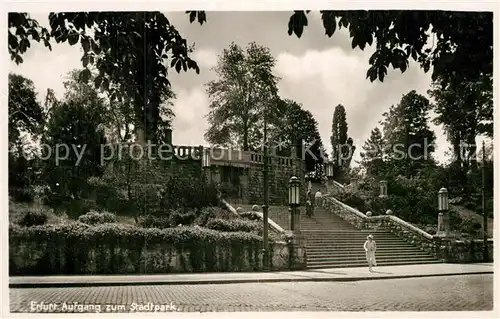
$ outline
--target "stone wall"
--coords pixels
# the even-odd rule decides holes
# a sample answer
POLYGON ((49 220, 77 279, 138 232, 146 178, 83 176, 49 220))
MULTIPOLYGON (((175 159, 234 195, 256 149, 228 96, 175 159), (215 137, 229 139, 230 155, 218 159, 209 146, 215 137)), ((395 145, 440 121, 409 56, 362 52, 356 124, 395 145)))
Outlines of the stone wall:
MULTIPOLYGON (((271 158, 268 172, 269 180, 269 199, 270 205, 288 205, 288 190, 290 177, 297 176, 300 180, 303 188, 301 201, 305 201, 305 194, 306 184, 304 181, 304 172, 301 160, 291 159, 286 159, 278 157, 271 158)), ((237 200, 241 203, 263 203, 264 193, 263 168, 263 163, 253 163, 248 167, 240 170, 240 174, 239 179, 240 185, 232 185, 241 189, 238 197, 233 197, 229 196, 228 199, 237 200)))
MULTIPOLYGON (((484 250, 484 242, 481 240, 455 240, 451 239, 447 240, 441 240, 437 238, 436 241, 437 248, 436 252, 436 256, 446 262, 453 263, 466 263, 483 262, 484 250)), ((489 239, 487 243, 488 245, 488 255, 487 262, 493 262, 494 250, 493 239, 489 239)))
MULTIPOLYGON (((220 272, 253 271, 262 270, 262 262, 261 245, 231 247, 216 245, 213 249, 207 250, 202 247, 191 247, 178 248, 169 243, 157 244, 133 248, 129 245, 112 245, 104 244, 86 248, 79 247, 75 256, 69 258, 67 250, 64 246, 46 242, 16 240, 11 242, 9 246, 9 275, 14 276, 18 275, 107 274, 152 274, 198 272, 220 272)), ((289 269, 289 249, 286 242, 276 242, 271 245, 271 269, 276 270, 289 269)))

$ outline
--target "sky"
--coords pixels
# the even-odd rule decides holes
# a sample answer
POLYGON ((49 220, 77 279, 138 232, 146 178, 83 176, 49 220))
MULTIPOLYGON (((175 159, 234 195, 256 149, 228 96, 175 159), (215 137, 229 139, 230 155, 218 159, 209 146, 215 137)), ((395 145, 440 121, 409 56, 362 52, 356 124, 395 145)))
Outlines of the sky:
MULTIPOLYGON (((318 123, 319 131, 324 145, 331 151, 329 144, 334 108, 341 103, 346 109, 349 135, 358 147, 354 159, 359 159, 359 150, 390 106, 397 104, 403 95, 413 90, 426 97, 431 84, 430 73, 426 73, 414 62, 405 73, 390 69, 383 83, 377 81, 372 83, 365 77, 369 65, 368 61, 373 49, 369 47, 362 51, 358 48, 352 49, 349 34, 345 29, 338 31, 330 38, 325 35, 319 13, 313 11, 309 15, 309 25, 300 39, 287 33, 288 20, 292 12, 225 12, 207 12, 207 22, 201 26, 197 23, 190 24, 188 16, 182 12, 165 12, 166 16, 190 44, 195 44, 194 58, 200 67, 200 74, 191 71, 178 74, 172 70, 169 76, 174 91, 177 95, 173 108, 176 115, 173 125, 173 143, 179 145, 194 145, 207 144, 203 136, 208 126, 206 118, 209 101, 205 89, 205 84, 216 77, 211 69, 216 64, 218 55, 233 41, 243 47, 254 41, 269 48, 276 59, 275 75, 280 76, 279 93, 282 98, 292 99, 302 104, 303 108, 311 112, 318 123)), ((52 51, 35 42, 32 46, 24 56, 24 62, 20 65, 10 62, 10 71, 25 76, 33 81, 38 92, 38 98, 42 101, 48 88, 54 89, 59 98, 64 94, 63 79, 68 72, 81 67, 81 47, 53 43, 52 51)), ((445 159, 445 153, 449 147, 441 127, 437 127, 430 123, 437 136, 435 157, 442 163, 445 159)), ((30 14, 43 25, 48 26, 47 13, 30 14)))

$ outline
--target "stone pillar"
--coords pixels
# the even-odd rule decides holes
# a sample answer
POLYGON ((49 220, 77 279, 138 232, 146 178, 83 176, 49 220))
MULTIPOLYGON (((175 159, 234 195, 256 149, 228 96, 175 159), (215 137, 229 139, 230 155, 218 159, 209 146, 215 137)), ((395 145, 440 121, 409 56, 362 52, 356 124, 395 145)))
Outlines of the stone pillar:
POLYGON ((437 236, 440 237, 449 237, 450 233, 449 215, 446 211, 444 212, 440 212, 438 215, 438 223, 437 236))
POLYGON ((300 211, 298 207, 294 209, 292 207, 291 222, 290 229, 291 227, 292 236, 289 243, 290 267, 291 270, 296 270, 305 269, 307 266, 307 259, 304 235, 300 232, 300 211))
POLYGON ((212 181, 216 183, 220 183, 221 181, 221 176, 220 167, 216 165, 217 166, 212 166, 211 169, 213 169, 212 176, 212 181))

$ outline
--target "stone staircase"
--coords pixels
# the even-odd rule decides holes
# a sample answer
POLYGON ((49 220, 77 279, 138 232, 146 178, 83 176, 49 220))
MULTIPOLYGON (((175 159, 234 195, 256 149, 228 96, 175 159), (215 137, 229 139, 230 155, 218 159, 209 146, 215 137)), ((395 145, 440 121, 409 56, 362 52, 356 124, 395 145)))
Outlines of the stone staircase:
POLYGON ((368 234, 372 234, 377 244, 377 250, 376 257, 378 266, 391 265, 424 264, 442 262, 429 254, 406 242, 388 231, 380 230, 360 230, 351 225, 338 216, 327 212, 326 210, 320 207, 316 207, 314 214, 311 218, 305 216, 301 216, 301 230, 306 240, 307 262, 307 268, 350 267, 367 266, 363 245, 368 234))
MULTIPOLYGON (((305 238, 307 255, 307 268, 356 267, 367 265, 363 245, 368 234, 372 234, 377 243, 377 251, 376 256, 378 266, 440 263, 441 261, 407 242, 388 231, 380 230, 360 230, 345 221, 340 217, 327 211, 320 207, 315 207, 314 216, 310 217, 301 214, 301 230, 305 238)), ((270 218, 285 229, 289 229, 287 215, 283 212, 278 213, 270 209, 270 218)))

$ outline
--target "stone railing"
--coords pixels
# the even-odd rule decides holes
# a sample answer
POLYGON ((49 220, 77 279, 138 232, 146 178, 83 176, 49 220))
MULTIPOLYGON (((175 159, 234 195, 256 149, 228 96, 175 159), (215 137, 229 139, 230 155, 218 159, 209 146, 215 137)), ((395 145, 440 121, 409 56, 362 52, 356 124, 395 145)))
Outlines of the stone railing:
POLYGON ((368 217, 363 213, 331 197, 326 199, 325 204, 329 206, 328 208, 355 227, 361 229, 373 229, 375 230, 381 228, 391 232, 412 244, 417 246, 427 251, 434 253, 437 248, 433 242, 433 236, 418 228, 393 215, 375 216, 368 217))
MULTIPOLYGON (((368 217, 363 213, 339 201, 332 197, 327 197, 323 202, 325 208, 339 216, 357 228, 362 229, 371 229, 375 230, 380 228, 389 231, 399 237, 411 244, 418 247, 423 250, 428 252, 437 258, 446 262, 457 263, 463 263, 483 261, 484 248, 484 242, 481 240, 472 240, 464 241, 451 238, 442 238, 434 236, 411 224, 393 215, 372 216, 368 217)), ((488 247, 488 261, 493 262, 493 239, 488 239, 487 243, 488 247)))
MULTIPOLYGON (((277 233, 285 233, 286 231, 280 226, 272 220, 273 219, 268 218, 268 223, 270 228, 277 233)), ((239 214, 235 208, 225 200, 221 198, 220 200, 223 205, 230 211, 234 214, 239 215, 239 214)), ((263 219, 263 213, 259 211, 253 211, 254 214, 258 216, 262 221, 263 219)))

